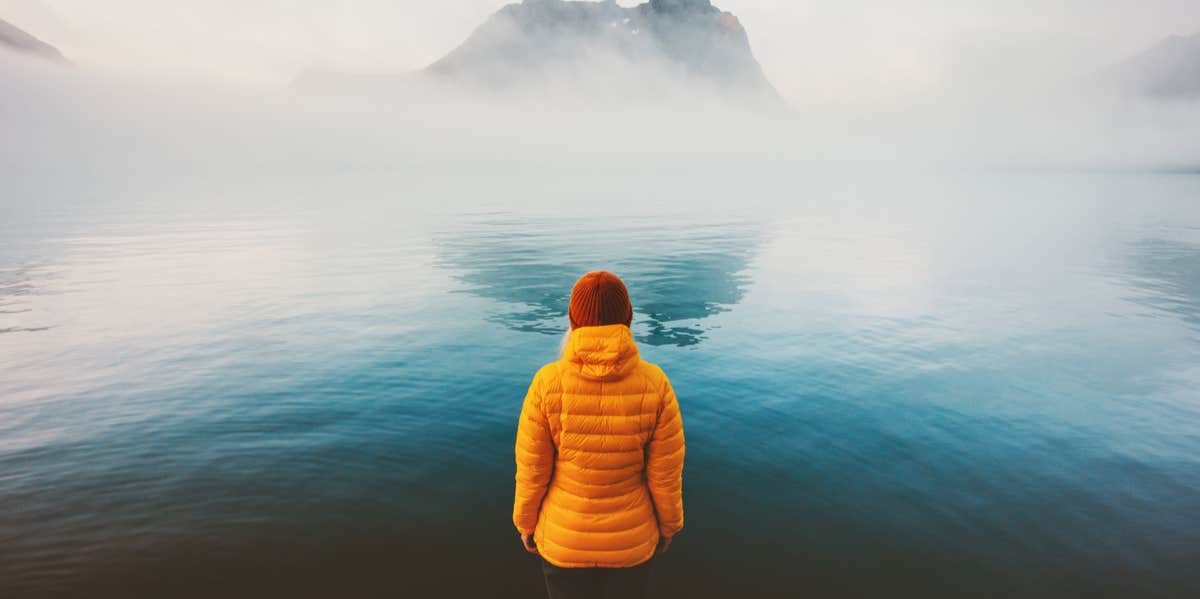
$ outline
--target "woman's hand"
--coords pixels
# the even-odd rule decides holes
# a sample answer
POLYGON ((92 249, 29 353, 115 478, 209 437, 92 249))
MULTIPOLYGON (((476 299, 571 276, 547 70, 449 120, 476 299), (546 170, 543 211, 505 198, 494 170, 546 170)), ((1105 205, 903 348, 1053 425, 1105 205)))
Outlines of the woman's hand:
POLYGON ((672 541, 672 537, 660 537, 660 541, 657 549, 656 554, 657 555, 665 554, 668 550, 670 546, 672 541))
POLYGON ((539 554, 538 550, 532 539, 532 534, 522 534, 520 536, 522 544, 527 552, 531 554, 539 554))

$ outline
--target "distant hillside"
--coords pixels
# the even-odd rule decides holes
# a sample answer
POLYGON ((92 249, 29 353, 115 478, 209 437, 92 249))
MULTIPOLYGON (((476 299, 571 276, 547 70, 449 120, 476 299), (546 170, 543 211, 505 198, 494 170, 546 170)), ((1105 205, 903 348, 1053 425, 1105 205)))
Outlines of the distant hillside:
POLYGON ((735 15, 719 10, 708 0, 654 0, 635 7, 620 7, 615 1, 595 2, 555 0, 526 0, 500 9, 455 50, 426 69, 426 74, 458 82, 495 87, 516 87, 535 82, 541 76, 619 75, 623 66, 662 65, 677 69, 682 75, 732 90, 760 92, 775 96, 775 92, 752 53, 747 33, 735 15))
POLYGON ((36 56, 58 62, 66 62, 65 58, 59 50, 24 31, 7 21, 0 19, 0 50, 8 50, 36 56))
POLYGON ((1200 98, 1200 33, 1189 36, 1173 36, 1164 40, 1148 50, 1115 67, 1109 75, 1118 84, 1137 94, 1161 98, 1200 98))

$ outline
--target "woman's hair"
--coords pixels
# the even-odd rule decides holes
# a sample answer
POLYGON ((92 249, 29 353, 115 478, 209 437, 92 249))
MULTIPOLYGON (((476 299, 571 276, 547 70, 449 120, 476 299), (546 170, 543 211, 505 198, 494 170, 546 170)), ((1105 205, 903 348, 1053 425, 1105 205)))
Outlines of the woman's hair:
POLYGON ((571 334, 574 328, 568 327, 568 328, 561 338, 558 354, 560 358, 565 356, 567 346, 570 340, 571 334))

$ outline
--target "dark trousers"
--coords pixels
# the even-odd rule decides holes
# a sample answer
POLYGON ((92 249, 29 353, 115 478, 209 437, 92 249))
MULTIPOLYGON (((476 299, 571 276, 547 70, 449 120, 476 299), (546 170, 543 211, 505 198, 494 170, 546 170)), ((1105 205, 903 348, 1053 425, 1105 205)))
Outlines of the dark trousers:
POLYGON ((550 599, 642 599, 646 596, 650 575, 651 562, 628 568, 560 568, 542 560, 542 567, 550 599))

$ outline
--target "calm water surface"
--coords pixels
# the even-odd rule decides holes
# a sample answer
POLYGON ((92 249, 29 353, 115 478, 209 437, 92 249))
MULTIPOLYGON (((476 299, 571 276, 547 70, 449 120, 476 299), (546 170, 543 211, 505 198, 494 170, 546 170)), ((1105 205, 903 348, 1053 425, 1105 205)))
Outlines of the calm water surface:
POLYGON ((510 522, 515 422, 524 391, 538 365, 553 359, 564 329, 569 286, 582 271, 608 267, 630 283, 643 356, 665 367, 681 399, 690 443, 684 484, 688 527, 659 566, 655 585, 665 597, 849 596, 909 592, 927 596, 1200 596, 1200 179, 1192 175, 992 174, 899 179, 876 173, 704 181, 666 191, 662 179, 541 182, 497 176, 482 182, 397 180, 377 175, 200 180, 184 185, 19 186, 0 211, 0 596, 393 596, 536 597, 541 590, 537 564, 521 552, 510 522))

